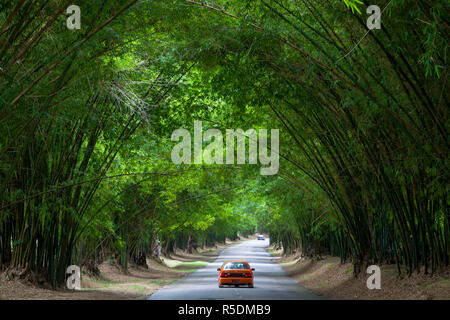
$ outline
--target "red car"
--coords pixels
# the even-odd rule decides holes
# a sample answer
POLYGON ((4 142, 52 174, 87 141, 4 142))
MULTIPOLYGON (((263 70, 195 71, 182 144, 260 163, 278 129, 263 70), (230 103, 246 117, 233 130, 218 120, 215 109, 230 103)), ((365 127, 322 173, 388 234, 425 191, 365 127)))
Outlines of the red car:
POLYGON ((248 287, 253 288, 254 286, 254 279, 253 272, 255 269, 249 266, 248 262, 244 261, 228 261, 223 263, 222 267, 218 268, 219 273, 218 282, 219 288, 223 288, 224 285, 232 285, 236 286, 243 285, 248 285, 248 287))

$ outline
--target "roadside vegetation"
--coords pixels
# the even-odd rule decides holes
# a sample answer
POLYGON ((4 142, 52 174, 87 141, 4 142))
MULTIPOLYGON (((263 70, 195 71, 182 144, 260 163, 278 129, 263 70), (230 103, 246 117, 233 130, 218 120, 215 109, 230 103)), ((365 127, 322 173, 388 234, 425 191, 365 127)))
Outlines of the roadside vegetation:
POLYGON ((29 300, 70 300, 125 300, 146 299, 160 289, 203 267, 216 259, 221 251, 228 246, 235 244, 247 238, 235 241, 229 241, 225 243, 202 249, 198 249, 191 254, 177 248, 170 256, 161 256, 161 259, 147 258, 145 267, 130 263, 126 270, 122 269, 114 260, 104 261, 98 265, 98 273, 94 274, 83 271, 81 278, 81 290, 70 290, 60 287, 54 290, 49 283, 41 279, 41 282, 34 281, 30 282, 20 278, 10 279, 0 274, 0 300, 14 300, 18 299, 29 300))
POLYGON ((351 262, 342 263, 338 257, 326 255, 319 258, 301 257, 298 252, 287 255, 282 255, 282 249, 276 250, 272 248, 270 252, 288 275, 300 284, 316 294, 330 299, 349 300, 449 300, 450 282, 449 274, 436 273, 432 275, 421 273, 415 273, 409 276, 405 271, 399 276, 396 265, 392 264, 385 264, 380 267, 381 275, 381 290, 368 290, 366 283, 369 274, 362 273, 356 278, 353 274, 353 266, 351 262))
MULTIPOLYGON (((447 0, 425 1, 392 0, 382 17, 382 29, 366 33, 366 1, 352 0, 320 1, 156 0, 76 1, 82 12, 82 29, 67 30, 65 11, 69 2, 60 0, 5 0, 0 2, 0 269, 5 276, 48 283, 54 289, 65 285, 67 265, 80 265, 87 274, 100 274, 100 265, 110 262, 127 271, 131 265, 146 268, 148 258, 156 260, 180 250, 190 254, 199 249, 265 231, 274 245, 288 255, 300 249, 303 256, 333 255, 353 266, 352 275, 358 275, 370 264, 395 264, 397 274, 447 272, 450 261, 448 100, 448 73, 449 9, 447 0), (216 164, 174 164, 171 160, 173 130, 183 127, 192 132, 195 119, 203 122, 203 130, 215 128, 223 132, 229 128, 280 129, 280 168, 277 175, 261 177, 258 165, 216 164)), ((173 268, 188 271, 198 265, 173 264, 173 268)))

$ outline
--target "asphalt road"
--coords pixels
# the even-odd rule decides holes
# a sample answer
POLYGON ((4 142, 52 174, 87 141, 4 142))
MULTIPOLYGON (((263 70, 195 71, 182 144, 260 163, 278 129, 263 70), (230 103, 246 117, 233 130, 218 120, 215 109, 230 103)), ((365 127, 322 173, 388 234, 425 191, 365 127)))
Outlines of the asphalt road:
POLYGON ((208 265, 161 289, 149 297, 150 300, 220 300, 224 299, 229 300, 282 300, 325 299, 314 294, 291 279, 283 269, 275 262, 273 257, 264 249, 269 243, 268 239, 263 241, 259 240, 251 240, 242 242, 224 249, 216 260, 208 265), (224 288, 219 288, 217 279, 218 275, 217 268, 221 266, 223 262, 230 260, 243 260, 248 261, 251 267, 255 268, 254 275, 254 288, 225 286, 224 288))

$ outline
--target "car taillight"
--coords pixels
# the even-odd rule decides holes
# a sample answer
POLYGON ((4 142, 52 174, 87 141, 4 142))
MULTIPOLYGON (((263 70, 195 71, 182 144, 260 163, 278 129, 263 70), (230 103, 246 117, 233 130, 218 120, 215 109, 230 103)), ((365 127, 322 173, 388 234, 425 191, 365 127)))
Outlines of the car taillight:
POLYGON ((251 278, 252 276, 252 274, 250 273, 246 273, 245 272, 244 277, 251 278))
POLYGON ((224 272, 220 274, 220 277, 224 278, 229 276, 231 274, 227 273, 224 273, 224 272))

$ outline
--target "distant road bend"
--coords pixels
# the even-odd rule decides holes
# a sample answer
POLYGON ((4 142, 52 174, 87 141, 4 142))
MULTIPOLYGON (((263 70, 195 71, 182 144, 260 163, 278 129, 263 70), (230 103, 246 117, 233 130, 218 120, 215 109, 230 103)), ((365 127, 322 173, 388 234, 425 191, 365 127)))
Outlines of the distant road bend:
POLYGON ((268 239, 264 240, 251 240, 242 242, 224 249, 216 260, 205 267, 196 271, 158 291, 149 297, 150 300, 213 300, 217 299, 222 300, 307 300, 325 299, 323 297, 316 295, 293 280, 287 274, 278 264, 273 261, 274 258, 264 249, 269 243, 268 239), (224 288, 219 288, 217 280, 218 275, 217 268, 221 266, 223 262, 230 260, 243 260, 248 261, 251 267, 255 268, 254 275, 254 288, 225 286, 224 288))

